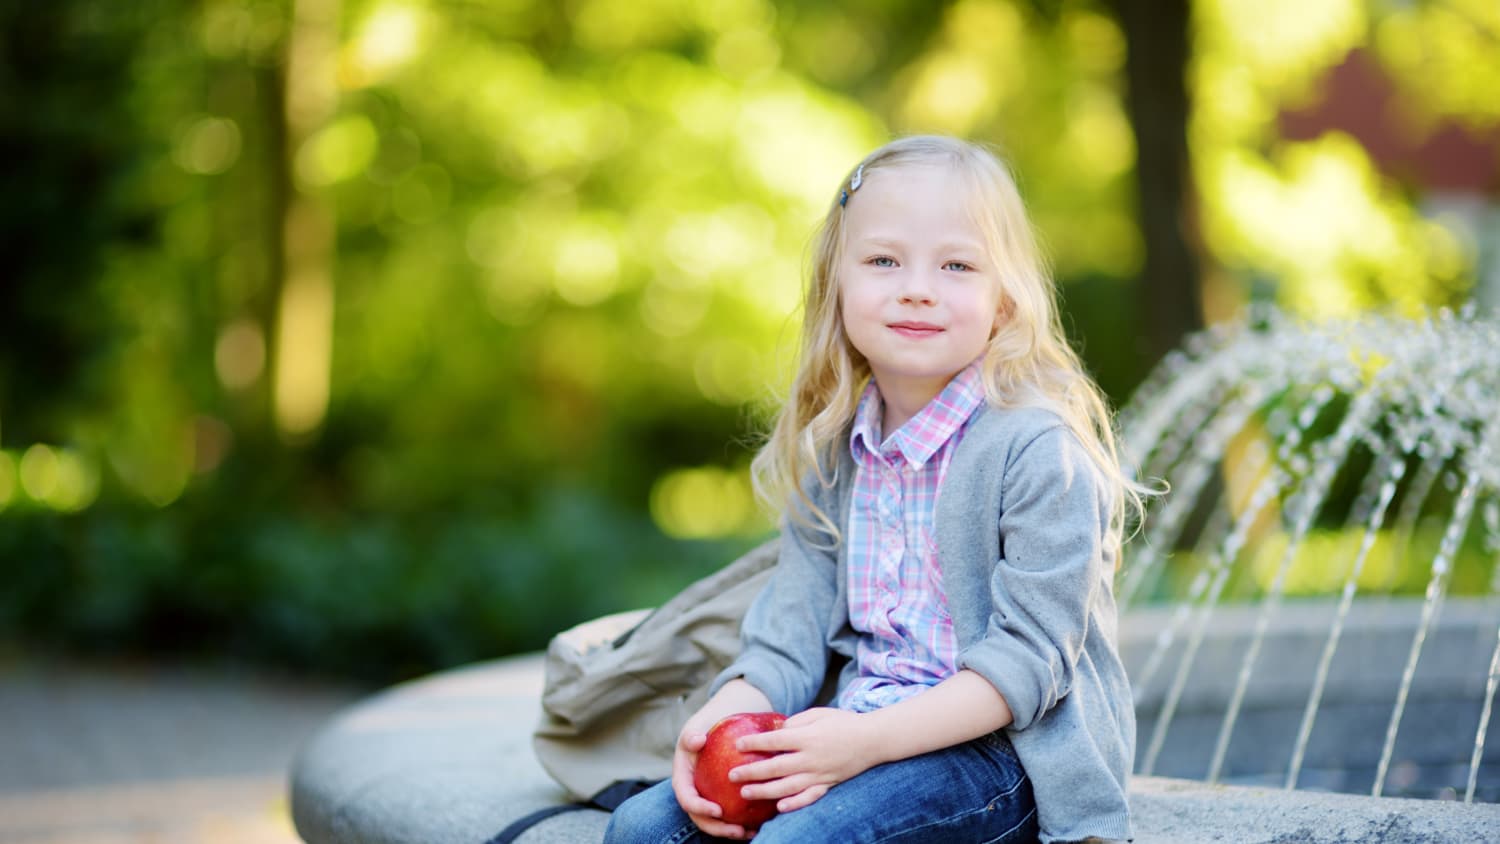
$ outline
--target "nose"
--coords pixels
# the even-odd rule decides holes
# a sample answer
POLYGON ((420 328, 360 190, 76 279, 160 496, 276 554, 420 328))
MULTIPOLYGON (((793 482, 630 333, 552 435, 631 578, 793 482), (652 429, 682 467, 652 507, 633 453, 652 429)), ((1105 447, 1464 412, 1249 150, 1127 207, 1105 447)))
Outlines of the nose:
POLYGON ((897 292, 898 302, 903 305, 916 305, 929 306, 935 304, 934 286, 928 274, 919 270, 915 270, 904 274, 897 292))

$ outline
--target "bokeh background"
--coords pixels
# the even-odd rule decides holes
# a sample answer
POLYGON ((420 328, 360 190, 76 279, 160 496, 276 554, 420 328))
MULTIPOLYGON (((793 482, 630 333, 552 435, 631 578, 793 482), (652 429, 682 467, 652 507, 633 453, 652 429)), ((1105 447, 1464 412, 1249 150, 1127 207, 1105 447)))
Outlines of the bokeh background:
POLYGON ((541 646, 559 629, 606 612, 652 605, 766 535, 772 526, 749 492, 747 462, 789 373, 807 236, 846 172, 868 149, 905 132, 947 132, 994 144, 1012 162, 1059 279, 1066 323, 1092 371, 1118 405, 1183 335, 1267 301, 1309 318, 1500 303, 1500 7, 1491 0, 564 0, 53 0, 0 6, 0 651, 227 658, 373 684, 541 646))

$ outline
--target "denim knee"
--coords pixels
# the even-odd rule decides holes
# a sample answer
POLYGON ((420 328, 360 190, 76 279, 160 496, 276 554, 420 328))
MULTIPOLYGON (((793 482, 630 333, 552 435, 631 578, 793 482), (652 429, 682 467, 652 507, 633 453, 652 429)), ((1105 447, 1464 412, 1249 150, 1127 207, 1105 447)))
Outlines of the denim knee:
POLYGON ((650 809, 635 798, 631 798, 623 803, 612 812, 604 837, 604 844, 643 844, 659 842, 661 838, 655 837, 659 830, 658 825, 660 818, 650 809))
POLYGON ((678 804, 668 781, 659 784, 626 800, 612 814, 604 836, 604 844, 672 844, 691 840, 697 829, 678 804))
POLYGON ((812 841, 844 841, 943 844, 953 841, 979 841, 1007 844, 1035 841, 1037 829, 1034 800, 1029 780, 1006 741, 986 736, 964 744, 872 768, 834 787, 811 805, 770 819, 755 840, 757 844, 801 844, 812 841))

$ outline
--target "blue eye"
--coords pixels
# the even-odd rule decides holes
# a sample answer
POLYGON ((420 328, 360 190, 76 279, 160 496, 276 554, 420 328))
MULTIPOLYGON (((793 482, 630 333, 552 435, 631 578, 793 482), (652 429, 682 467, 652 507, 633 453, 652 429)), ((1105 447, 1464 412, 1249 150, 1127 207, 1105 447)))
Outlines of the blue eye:
POLYGON ((944 265, 944 269, 962 272, 972 271, 973 267, 960 261, 950 261, 944 265))
POLYGON ((869 259, 868 263, 878 267, 895 267, 895 260, 887 256, 878 256, 873 258, 869 259))

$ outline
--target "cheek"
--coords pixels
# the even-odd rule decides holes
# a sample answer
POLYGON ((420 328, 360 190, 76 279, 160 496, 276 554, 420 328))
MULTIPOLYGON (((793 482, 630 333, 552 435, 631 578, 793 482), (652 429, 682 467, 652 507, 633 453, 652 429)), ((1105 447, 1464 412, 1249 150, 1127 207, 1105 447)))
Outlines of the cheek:
POLYGON ((844 337, 851 340, 860 333, 860 321, 857 301, 851 299, 844 291, 839 297, 836 307, 838 328, 844 337))
POLYGON ((837 302, 836 307, 839 317, 839 321, 847 335, 855 309, 852 305, 848 294, 841 294, 837 302))
POLYGON ((868 315, 872 311, 871 298, 866 289, 859 285, 851 285, 841 290, 840 301, 840 312, 850 321, 856 320, 863 315, 868 315))

